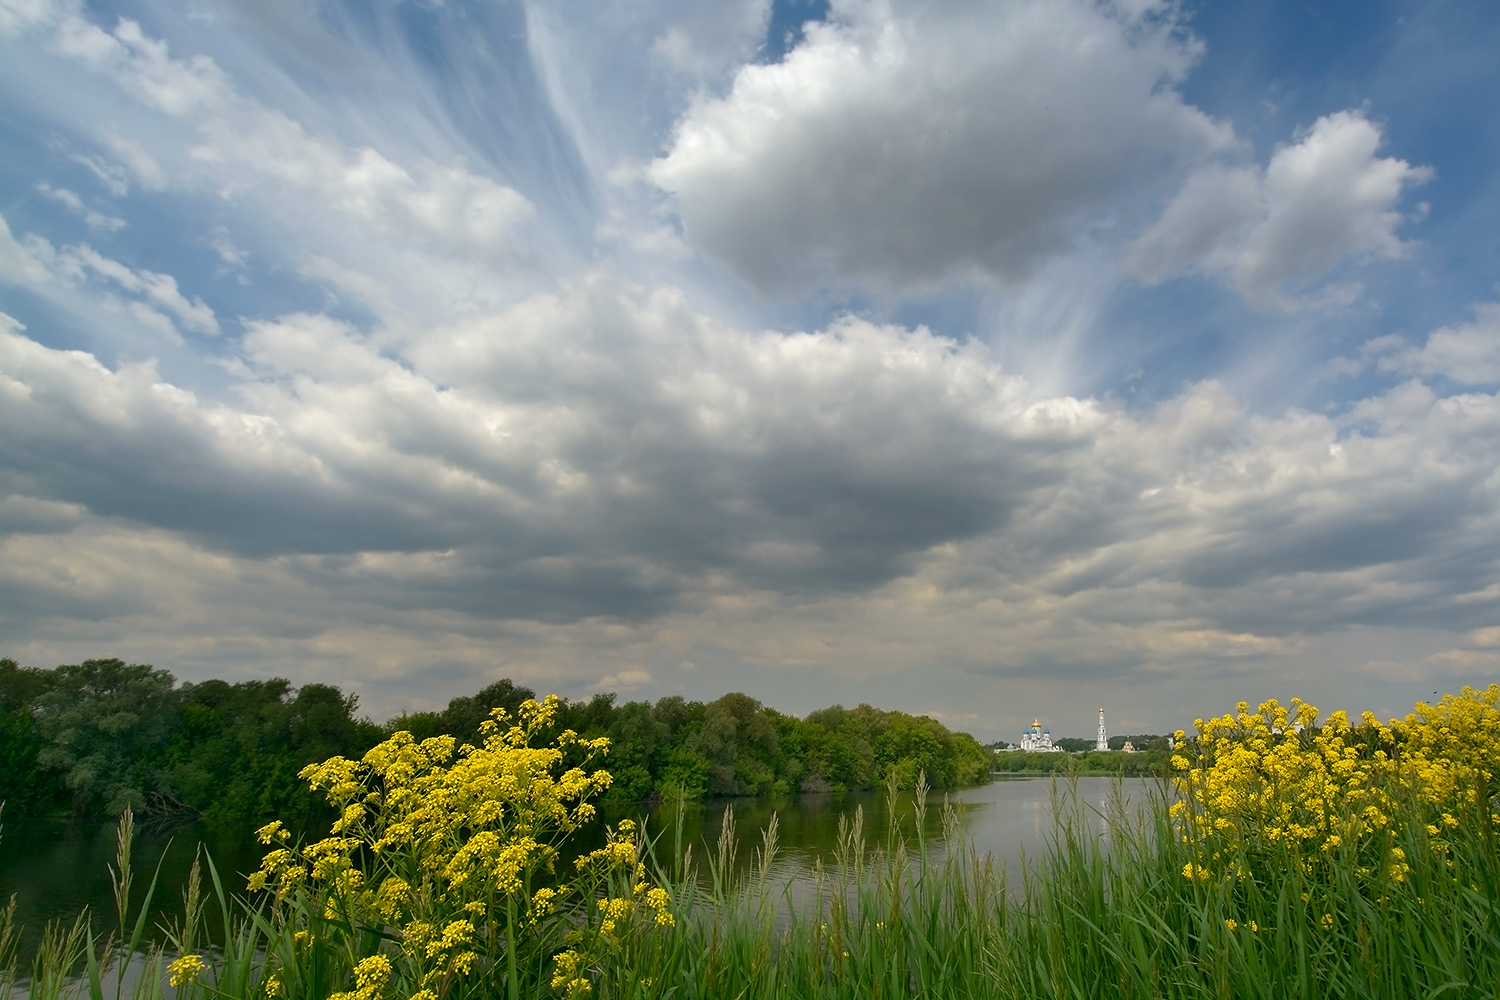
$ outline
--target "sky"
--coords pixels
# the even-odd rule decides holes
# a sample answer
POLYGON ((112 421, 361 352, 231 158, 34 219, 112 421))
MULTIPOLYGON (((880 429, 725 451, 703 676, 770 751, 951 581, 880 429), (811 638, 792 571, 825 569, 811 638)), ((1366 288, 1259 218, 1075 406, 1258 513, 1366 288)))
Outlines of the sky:
POLYGON ((341 685, 375 718, 440 706, 502 677, 570 697, 711 698, 736 690, 797 715, 838 702, 927 713, 984 739, 1013 738, 1037 716, 1058 735, 1091 735, 1101 705, 1114 732, 1162 732, 1269 697, 1394 716, 1435 693, 1500 677, 1500 15, 1489 0, 1302 2, 1019 0, 0 0, 0 654, 39 667, 109 656, 166 667, 182 680, 282 677, 341 685))

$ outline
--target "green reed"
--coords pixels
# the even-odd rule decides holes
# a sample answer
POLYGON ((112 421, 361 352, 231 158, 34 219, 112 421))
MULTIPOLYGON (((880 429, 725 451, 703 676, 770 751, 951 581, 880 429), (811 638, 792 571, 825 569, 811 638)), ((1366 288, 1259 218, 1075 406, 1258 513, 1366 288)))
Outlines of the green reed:
POLYGON ((994 859, 963 847, 955 810, 944 806, 944 851, 931 850, 922 838, 922 795, 911 833, 896 825, 872 837, 859 813, 845 820, 834 856, 813 868, 811 892, 799 904, 791 890, 768 877, 776 830, 768 830, 760 856, 740 884, 731 883, 733 837, 728 825, 702 882, 678 882, 679 931, 652 956, 652 979, 603 976, 600 997, 891 998, 1309 998, 1500 997, 1500 864, 1490 807, 1480 806, 1436 852, 1423 824, 1407 822, 1393 836, 1412 866, 1402 880, 1371 881, 1352 852, 1316 880, 1290 855, 1240 859, 1244 874, 1205 883, 1183 877, 1192 854, 1176 835, 1168 810, 1173 793, 1164 785, 1149 787, 1145 802, 1127 803, 1121 791, 1102 815, 1092 813, 1066 781, 1054 793, 1055 834, 1044 852, 1024 867, 1023 883, 1012 892, 994 859))
MULTIPOLYGON (((885 830, 867 830, 860 810, 842 820, 836 850, 815 864, 798 889, 777 874, 778 830, 773 820, 750 864, 739 864, 731 811, 715 844, 683 844, 681 819, 642 841, 643 857, 673 894, 676 927, 630 940, 593 971, 593 990, 601 1000, 988 998, 1079 1000, 1086 998, 1500 998, 1500 862, 1492 803, 1482 802, 1436 845, 1415 810, 1389 834, 1411 865, 1402 880, 1370 878, 1353 852, 1309 876, 1295 854, 1270 848, 1225 868, 1245 872, 1201 883, 1182 874, 1192 856, 1167 814, 1173 792, 1163 783, 1127 802, 1122 788, 1102 813, 1093 812, 1064 780, 1053 787, 1054 835, 1043 853, 1025 862, 1020 886, 1007 885, 1004 866, 964 845, 955 807, 944 802, 942 845, 925 840, 926 788, 919 786, 909 826, 894 807, 885 830)), ((85 919, 48 926, 28 976, 17 978, 12 910, 0 909, 0 988, 35 999, 169 997, 167 958, 200 954, 207 968, 176 990, 177 997, 265 998, 269 993, 313 1000, 356 988, 347 967, 282 969, 280 985, 267 982, 267 955, 298 955, 255 904, 224 885, 210 859, 203 859, 211 897, 194 866, 178 920, 160 930, 161 948, 145 941, 145 902, 132 902, 129 818, 123 819, 115 874, 117 926, 100 942, 85 919), (208 949, 206 909, 213 904, 223 940, 208 949), (124 972, 133 954, 142 976, 130 982, 124 972)))

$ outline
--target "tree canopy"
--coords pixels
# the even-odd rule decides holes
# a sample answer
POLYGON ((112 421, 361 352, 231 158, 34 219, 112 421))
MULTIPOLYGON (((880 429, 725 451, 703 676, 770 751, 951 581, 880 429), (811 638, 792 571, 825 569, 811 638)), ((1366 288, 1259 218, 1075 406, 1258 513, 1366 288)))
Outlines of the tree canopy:
MULTIPOLYGON (((178 683, 168 670, 109 658, 39 670, 4 658, 0 664, 0 792, 9 814, 114 815, 127 806, 147 816, 204 818, 214 825, 312 817, 320 808, 296 774, 306 765, 340 755, 356 759, 393 732, 407 730, 419 739, 449 734, 462 743, 478 744, 481 725, 495 707, 512 713, 536 692, 505 678, 440 710, 403 714, 381 725, 358 716, 358 698, 323 683, 295 686, 287 679, 178 683)), ((909 786, 922 771, 935 788, 948 788, 987 780, 992 756, 969 735, 952 731, 930 718, 861 705, 851 709, 836 705, 797 719, 737 691, 707 703, 674 697, 620 704, 612 692, 560 704, 554 725, 588 737, 608 737, 611 746, 605 765, 615 779, 606 797, 634 802, 680 790, 691 797, 742 796, 868 789, 892 777, 909 786)))

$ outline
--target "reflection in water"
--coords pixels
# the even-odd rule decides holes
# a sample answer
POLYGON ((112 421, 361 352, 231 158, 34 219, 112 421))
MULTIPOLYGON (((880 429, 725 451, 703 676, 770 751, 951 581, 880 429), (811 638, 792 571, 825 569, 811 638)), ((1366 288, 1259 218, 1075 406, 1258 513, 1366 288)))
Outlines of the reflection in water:
MULTIPOLYGON (((912 848, 917 844, 914 794, 900 794, 893 805, 884 793, 865 792, 767 799, 719 800, 686 808, 683 845, 691 845, 699 866, 714 849, 726 811, 732 811, 739 869, 750 867, 772 815, 777 816, 779 851, 774 873, 786 882, 807 879, 817 858, 829 863, 837 843, 840 818, 862 810, 866 839, 873 847, 883 844, 894 827, 912 848)), ((958 817, 958 836, 962 843, 1006 860, 1008 885, 1019 888, 1024 857, 1037 857, 1047 847, 1054 824, 1053 793, 1066 805, 1075 799, 1089 827, 1106 837, 1117 794, 1127 807, 1143 804, 1149 785, 1147 779, 1080 777, 1074 784, 1040 777, 1003 779, 948 795, 958 817)), ((601 809, 605 822, 613 823, 622 818, 643 819, 656 842, 657 859, 666 862, 673 852, 674 808, 665 805, 649 810, 641 806, 601 809)), ((944 843, 942 811, 944 793, 930 793, 921 834, 933 858, 940 860, 951 845, 944 843)), ((594 833, 602 843, 602 830, 594 833)))
MULTIPOLYGON (((16 895, 16 919, 22 930, 19 948, 23 965, 29 962, 45 923, 53 919, 70 923, 87 908, 96 934, 106 934, 117 922, 110 870, 116 859, 116 825, 112 823, 72 823, 50 820, 7 821, 0 833, 0 904, 16 895)), ((263 849, 250 834, 213 834, 196 824, 164 832, 137 826, 132 854, 133 881, 130 906, 135 913, 160 865, 146 936, 159 942, 158 926, 181 916, 182 892, 199 843, 210 853, 229 892, 244 888, 246 873, 257 868, 263 849)))
MULTIPOLYGON (((781 799, 722 800, 687 806, 683 817, 682 846, 691 846, 701 875, 715 849, 725 812, 732 810, 737 844, 737 869, 749 869, 773 813, 777 817, 780 849, 770 877, 779 885, 800 886, 808 881, 816 858, 830 863, 837 843, 840 817, 862 810, 865 835, 873 847, 884 843, 893 822, 910 846, 917 842, 914 796, 908 791, 891 803, 884 793, 810 795, 781 799)), ((71 920, 88 907, 97 929, 106 930, 115 922, 108 866, 115 858, 114 824, 76 826, 52 821, 9 821, 0 840, 0 902, 16 893, 18 921, 25 927, 21 954, 29 956, 47 919, 71 920)), ((1020 887, 1022 856, 1034 857, 1045 850, 1053 823, 1052 794, 1069 797, 1068 784, 1043 777, 998 780, 951 794, 962 841, 1006 860, 1007 881, 1013 890, 1020 887)), ((138 830, 134 855, 136 901, 142 898, 159 860, 162 866, 150 923, 153 927, 181 913, 181 890, 200 840, 211 854, 229 891, 239 892, 264 851, 250 833, 210 835, 200 827, 190 826, 167 833, 138 830)), ((668 806, 609 806, 600 809, 602 822, 574 841, 573 850, 579 854, 603 844, 603 824, 626 818, 645 820, 660 862, 669 864, 673 855, 675 810, 668 806)), ((1149 784, 1144 780, 1082 777, 1073 786, 1078 801, 1098 832, 1107 837, 1112 795, 1117 791, 1128 801, 1142 802, 1149 784)), ((930 794, 921 833, 935 859, 943 857, 942 793, 930 794)))

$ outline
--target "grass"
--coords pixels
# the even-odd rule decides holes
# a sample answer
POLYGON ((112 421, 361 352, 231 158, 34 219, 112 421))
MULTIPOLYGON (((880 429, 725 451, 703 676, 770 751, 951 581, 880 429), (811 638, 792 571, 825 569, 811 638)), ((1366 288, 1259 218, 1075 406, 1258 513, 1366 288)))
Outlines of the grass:
MULTIPOLYGON (((599 998, 808 998, 1056 998, 1500 998, 1500 864, 1490 803, 1482 801, 1436 851, 1422 823, 1396 824, 1389 835, 1411 863, 1402 879, 1372 880, 1353 854, 1308 874, 1297 858, 1249 847, 1224 870, 1245 873, 1196 882, 1182 873, 1193 854, 1174 834, 1166 785, 1132 806, 1118 799, 1103 817, 1093 816, 1062 781, 1054 798, 1055 836, 1045 852, 1027 863, 1021 886, 1007 886, 1003 867, 988 855, 924 842, 921 794, 912 834, 896 821, 885 831, 867 831, 860 812, 843 820, 837 848, 798 890, 777 877, 777 828, 773 820, 752 863, 739 865, 730 815, 716 845, 699 845, 700 863, 682 839, 682 820, 642 846, 659 882, 672 888, 675 928, 645 927, 622 941, 595 969, 592 990, 599 998)), ((132 828, 122 820, 115 877, 117 926, 100 940, 85 919, 48 926, 30 969, 17 973, 12 911, 0 910, 0 990, 39 1000, 167 997, 168 958, 201 953, 209 968, 177 996, 266 997, 267 954, 294 955, 289 930, 227 888, 206 858, 207 890, 193 870, 180 919, 151 938, 143 915, 155 881, 137 901, 129 857, 132 828), (220 940, 211 950, 205 946, 208 904, 214 903, 220 940)), ((307 969, 286 994, 316 1000, 357 987, 346 971, 307 969)), ((945 846, 959 843, 957 812, 945 807, 945 846)), ((388 994, 374 989, 360 1000, 383 1000, 388 994)))
MULTIPOLYGON (((1294 862, 1280 866, 1276 878, 1234 877, 1203 883, 1184 878, 1183 868, 1193 857, 1173 832, 1168 813, 1170 793, 1161 787, 1139 810, 1116 800, 1107 836, 1064 784, 1055 801, 1056 836, 1046 853, 1028 866, 1019 892, 1010 893, 992 858, 958 850, 937 857, 919 840, 910 843, 895 829, 873 850, 861 835, 858 819, 849 824, 828 869, 817 872, 814 900, 800 907, 769 885, 763 862, 744 886, 727 886, 722 859, 709 867, 709 892, 686 888, 684 932, 664 944, 659 966, 678 997, 937 998, 1328 998, 1500 997, 1500 869, 1489 815, 1470 816, 1448 853, 1433 853, 1424 828, 1414 824, 1396 836, 1413 866, 1403 881, 1371 885, 1351 863, 1331 866, 1331 877, 1311 881, 1294 862)), ((618 980, 604 985, 601 996, 666 996, 618 980)), ((772 829, 761 858, 775 853, 772 829)))

